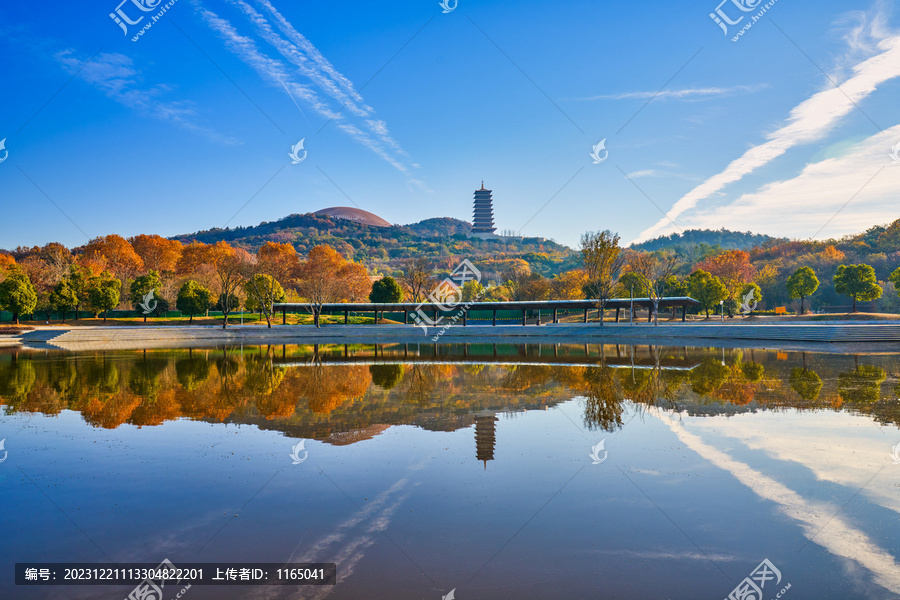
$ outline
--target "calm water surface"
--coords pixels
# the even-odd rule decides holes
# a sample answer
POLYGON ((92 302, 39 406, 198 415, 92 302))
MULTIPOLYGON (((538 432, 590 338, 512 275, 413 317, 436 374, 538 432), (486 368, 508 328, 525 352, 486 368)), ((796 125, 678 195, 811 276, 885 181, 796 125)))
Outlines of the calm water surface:
MULTIPOLYGON (((181 597, 191 600, 222 598, 440 599, 453 589, 457 599, 726 598, 767 558, 781 578, 764 580, 763 598, 815 598, 897 598, 900 593, 900 469, 891 456, 900 453, 899 354, 842 355, 754 350, 613 346, 391 346, 298 346, 93 353, 0 353, 0 433, 7 454, 0 466, 0 598, 123 599, 133 587, 16 587, 12 577, 15 562, 326 562, 336 562, 339 582, 333 587, 193 587, 181 597)), ((164 600, 171 600, 181 588, 167 588, 164 600)))

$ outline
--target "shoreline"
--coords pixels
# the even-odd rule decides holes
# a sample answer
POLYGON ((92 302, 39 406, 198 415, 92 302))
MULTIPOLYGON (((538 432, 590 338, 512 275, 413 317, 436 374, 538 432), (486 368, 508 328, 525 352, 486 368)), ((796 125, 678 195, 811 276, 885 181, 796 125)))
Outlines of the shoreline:
POLYGON ((502 325, 458 325, 445 329, 432 327, 426 332, 413 325, 327 325, 317 328, 311 325, 277 325, 270 328, 256 325, 232 326, 224 330, 219 326, 149 327, 92 326, 39 328, 14 336, 0 338, 0 347, 9 349, 87 351, 234 345, 300 345, 366 343, 446 344, 450 343, 563 344, 599 343, 647 344, 669 346, 776 347, 833 352, 861 350, 881 352, 900 351, 900 324, 893 322, 843 322, 828 323, 733 324, 729 323, 680 324, 590 324, 502 325))

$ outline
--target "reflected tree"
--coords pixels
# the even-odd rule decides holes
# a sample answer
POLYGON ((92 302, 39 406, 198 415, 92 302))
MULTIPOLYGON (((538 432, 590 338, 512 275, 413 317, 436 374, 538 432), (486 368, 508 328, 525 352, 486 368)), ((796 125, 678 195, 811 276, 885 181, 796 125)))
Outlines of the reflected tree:
POLYGON ((823 386, 823 382, 819 375, 813 371, 803 368, 798 367, 791 370, 789 378, 790 387, 803 399, 809 401, 815 401, 818 397, 823 386))
POLYGON ((856 404, 869 404, 877 402, 880 397, 881 384, 886 380, 886 374, 884 370, 878 367, 867 365, 856 366, 854 371, 847 373, 839 373, 838 378, 838 391, 841 398, 844 402, 856 404))

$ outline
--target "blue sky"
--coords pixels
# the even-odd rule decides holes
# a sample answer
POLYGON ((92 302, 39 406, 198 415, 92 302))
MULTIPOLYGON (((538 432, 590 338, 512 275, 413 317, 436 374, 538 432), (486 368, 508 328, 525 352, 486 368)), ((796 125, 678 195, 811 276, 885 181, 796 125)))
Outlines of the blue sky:
POLYGON ((840 236, 897 219, 900 166, 890 155, 899 140, 900 39, 889 3, 815 2, 777 1, 734 42, 732 37, 767 5, 760 0, 727 0, 718 9, 733 22, 726 35, 711 18, 718 1, 499 2, 462 0, 447 14, 436 0, 381 3, 254 0, 177 0, 134 42, 131 38, 167 5, 159 0, 90 3, 4 4, 0 9, 0 47, 3 56, 0 132, 9 153, 0 165, 0 248, 59 241, 73 247, 105 233, 174 235, 213 227, 248 225, 332 206, 358 206, 399 225, 441 215, 470 220, 472 195, 481 182, 494 191, 496 226, 573 245, 585 230, 612 229, 626 242, 695 227, 747 230, 801 239, 840 236), (131 21, 127 36, 109 15, 118 8, 131 21), (609 155, 596 165, 589 153, 604 138, 609 155), (290 149, 303 138, 306 160, 292 165, 290 149))

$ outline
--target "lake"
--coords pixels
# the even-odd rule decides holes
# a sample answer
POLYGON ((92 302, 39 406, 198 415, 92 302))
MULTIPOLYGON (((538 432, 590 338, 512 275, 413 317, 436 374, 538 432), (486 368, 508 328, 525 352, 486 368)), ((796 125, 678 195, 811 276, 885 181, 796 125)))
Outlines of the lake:
POLYGON ((15 586, 14 563, 312 563, 336 563, 335 586, 165 586, 162 599, 260 598, 404 599, 741 598, 850 598, 897 599, 900 591, 900 355, 877 352, 856 354, 648 346, 391 344, 382 346, 267 346, 89 353, 2 350, 0 354, 0 499, 0 598, 125 599, 135 586, 15 586))

